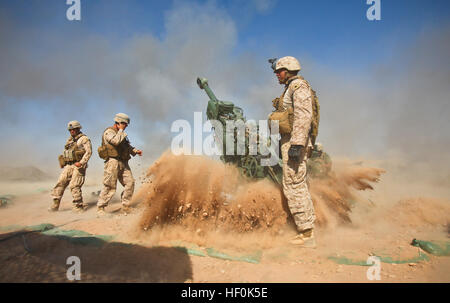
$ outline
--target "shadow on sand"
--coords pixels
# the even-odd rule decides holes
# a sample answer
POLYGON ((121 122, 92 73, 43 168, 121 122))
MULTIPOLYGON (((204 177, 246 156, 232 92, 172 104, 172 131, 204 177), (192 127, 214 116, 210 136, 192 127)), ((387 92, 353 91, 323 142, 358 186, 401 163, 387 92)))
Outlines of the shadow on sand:
POLYGON ((87 239, 92 241, 72 241, 78 239, 69 237, 51 236, 35 232, 31 233, 15 232, 0 235, 0 282, 70 282, 65 274, 74 263, 66 264, 68 257, 75 256, 80 257, 81 269, 81 282, 184 282, 192 277, 192 265, 187 251, 179 248, 165 247, 145 247, 138 245, 115 242, 108 242, 98 238, 87 239))

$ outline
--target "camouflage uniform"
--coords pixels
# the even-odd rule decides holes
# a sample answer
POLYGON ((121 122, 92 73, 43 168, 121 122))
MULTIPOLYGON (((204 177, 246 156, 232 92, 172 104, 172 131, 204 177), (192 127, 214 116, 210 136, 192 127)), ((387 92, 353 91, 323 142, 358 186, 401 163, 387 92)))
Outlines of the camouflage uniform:
POLYGON ((67 186, 69 186, 73 199, 73 203, 78 206, 82 204, 82 193, 81 188, 84 183, 85 179, 85 175, 87 167, 87 163, 92 155, 92 148, 90 140, 86 135, 80 133, 74 139, 72 136, 67 140, 66 145, 66 150, 72 143, 76 142, 78 149, 86 151, 80 161, 81 167, 76 167, 73 162, 65 165, 61 174, 60 175, 56 185, 55 186, 52 191, 52 195, 53 199, 60 201, 67 186))
POLYGON ((127 135, 124 131, 119 129, 117 132, 114 128, 109 128, 104 131, 103 138, 104 142, 115 147, 122 146, 126 148, 122 151, 126 154, 114 158, 110 157, 105 161, 104 168, 103 188, 100 194, 97 205, 100 209, 106 207, 116 191, 117 180, 125 187, 121 195, 122 205, 128 208, 134 191, 135 181, 128 163, 128 160, 125 155, 129 157, 129 155, 135 156, 137 152, 135 148, 131 146, 128 140, 127 135))
POLYGON ((316 218, 313 204, 306 181, 306 168, 307 152, 304 153, 304 157, 300 162, 288 159, 288 152, 291 145, 301 145, 307 148, 312 148, 309 136, 309 132, 312 118, 312 93, 308 82, 297 76, 293 76, 287 81, 284 92, 281 98, 284 108, 293 107, 294 111, 293 128, 291 134, 283 134, 281 137, 281 149, 283 164, 283 191, 288 203, 289 208, 299 232, 314 228, 314 223, 316 218))

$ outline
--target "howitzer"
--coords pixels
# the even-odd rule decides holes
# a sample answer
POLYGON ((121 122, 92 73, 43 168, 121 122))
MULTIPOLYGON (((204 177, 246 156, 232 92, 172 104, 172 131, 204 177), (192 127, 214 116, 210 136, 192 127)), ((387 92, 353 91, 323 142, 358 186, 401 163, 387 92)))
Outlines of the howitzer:
POLYGON ((226 163, 231 163, 237 166, 242 175, 255 179, 269 178, 274 182, 281 185, 282 175, 281 161, 278 161, 276 165, 272 166, 262 166, 261 161, 265 156, 251 153, 249 143, 254 141, 255 137, 258 142, 266 142, 263 138, 259 138, 259 133, 255 125, 257 136, 251 136, 241 107, 235 106, 233 102, 218 100, 208 84, 208 80, 204 78, 197 78, 197 83, 199 87, 205 91, 209 98, 206 114, 209 120, 218 122, 212 123, 214 131, 214 137, 216 145, 221 151, 221 160, 226 163))

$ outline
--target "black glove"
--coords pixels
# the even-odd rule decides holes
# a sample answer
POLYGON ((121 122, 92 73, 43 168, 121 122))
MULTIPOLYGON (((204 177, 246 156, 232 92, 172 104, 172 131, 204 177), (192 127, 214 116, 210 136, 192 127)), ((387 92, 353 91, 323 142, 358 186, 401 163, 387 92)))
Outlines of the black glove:
POLYGON ((289 150, 288 152, 289 160, 300 161, 302 160, 303 156, 304 146, 300 145, 291 145, 289 150))

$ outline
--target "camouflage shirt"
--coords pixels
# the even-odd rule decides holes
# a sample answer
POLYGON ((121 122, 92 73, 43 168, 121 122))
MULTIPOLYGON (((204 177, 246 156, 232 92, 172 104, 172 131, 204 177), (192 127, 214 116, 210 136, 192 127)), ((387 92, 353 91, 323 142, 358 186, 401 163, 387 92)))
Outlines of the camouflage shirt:
POLYGON ((296 145, 309 146, 309 133, 313 115, 312 104, 312 92, 309 83, 305 80, 298 76, 295 76, 293 80, 288 80, 282 99, 284 108, 293 107, 294 116, 293 123, 293 127, 290 141, 291 145, 296 145))

